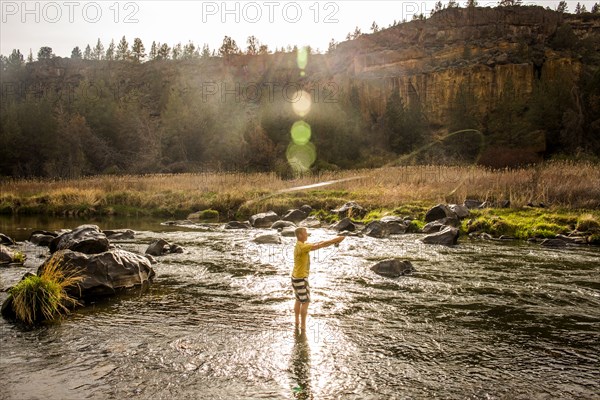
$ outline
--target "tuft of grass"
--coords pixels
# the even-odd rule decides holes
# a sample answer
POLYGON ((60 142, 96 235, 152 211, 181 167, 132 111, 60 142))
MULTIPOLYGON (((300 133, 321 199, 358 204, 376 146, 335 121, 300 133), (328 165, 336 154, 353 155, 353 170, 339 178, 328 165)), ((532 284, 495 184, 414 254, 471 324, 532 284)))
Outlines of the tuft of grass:
POLYGON ((12 300, 12 306, 18 320, 30 325, 40 321, 59 318, 69 313, 71 308, 80 305, 78 301, 67 293, 66 289, 75 285, 83 279, 74 269, 66 271, 60 268, 63 258, 55 255, 48 261, 40 275, 31 275, 26 277, 9 290, 12 300))
POLYGON ((18 251, 14 253, 13 257, 13 261, 19 263, 24 263, 26 259, 26 255, 22 252, 20 251, 18 251))
POLYGON ((600 233, 600 223, 594 215, 590 214, 584 214, 579 217, 576 225, 576 229, 581 232, 600 233))

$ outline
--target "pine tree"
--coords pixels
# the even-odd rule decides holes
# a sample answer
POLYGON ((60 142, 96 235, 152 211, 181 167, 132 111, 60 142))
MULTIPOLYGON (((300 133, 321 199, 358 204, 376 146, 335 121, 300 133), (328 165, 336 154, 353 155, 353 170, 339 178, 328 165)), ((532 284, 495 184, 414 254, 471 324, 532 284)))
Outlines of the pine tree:
POLYGON ((37 56, 38 60, 44 60, 54 58, 55 56, 52 51, 51 47, 44 46, 39 49, 37 56))
POLYGON ((467 8, 474 8, 478 6, 478 4, 477 0, 468 0, 467 3, 467 8))
POLYGON ((170 57, 174 60, 176 60, 182 58, 183 52, 181 43, 179 43, 174 46, 173 47, 171 51, 172 56, 170 57))
POLYGON ((335 49, 337 46, 337 42, 332 38, 329 43, 328 47, 327 54, 331 54, 335 49))
POLYGON ((23 56, 18 49, 13 49, 11 54, 8 57, 6 61, 8 67, 18 67, 22 66, 24 62, 24 58, 23 56))
POLYGON ((568 6, 566 1, 565 0, 561 0, 558 5, 556 11, 560 13, 566 13, 568 10, 568 6))
POLYGON ((205 43, 203 46, 201 54, 201 58, 203 59, 207 59, 211 57, 211 53, 208 44, 205 43))
POLYGON ((373 33, 375 33, 379 31, 379 27, 377 23, 374 20, 370 28, 373 33))
POLYGON ((149 55, 149 60, 151 60, 151 61, 156 59, 158 55, 158 48, 160 47, 160 43, 157 44, 155 41, 153 41, 151 47, 149 55))
POLYGON ((182 57, 185 59, 191 59, 195 58, 195 52, 196 48, 194 44, 190 41, 189 43, 183 46, 183 52, 182 57))
POLYGON ((95 60, 100 60, 104 59, 104 47, 101 42, 99 38, 97 42, 97 43, 92 52, 92 59, 95 60))
POLYGON ((32 63, 34 61, 33 56, 32 50, 30 47, 30 50, 27 60, 28 63, 32 63))
POLYGON ((600 13, 600 5, 597 3, 595 3, 592 8, 591 11, 592 14, 596 14, 600 13))
POLYGON ((582 11, 581 8, 581 4, 578 2, 575 8, 575 14, 579 15, 579 13, 580 15, 582 11))
POLYGON ((140 38, 135 38, 133 43, 131 52, 133 59, 136 63, 138 63, 142 62, 145 57, 146 57, 145 48, 140 38))
POLYGON ((92 56, 91 54, 92 54, 91 48, 89 44, 88 44, 85 49, 84 51, 83 58, 85 60, 90 60, 92 56))
POLYGON ((165 43, 163 43, 158 50, 157 55, 157 60, 168 60, 170 56, 170 52, 171 50, 169 46, 165 43))
POLYGON ((77 45, 72 51, 71 55, 71 59, 82 59, 82 53, 79 47, 77 45))
POLYGON ((260 45, 258 40, 254 35, 247 37, 247 48, 246 53, 250 55, 254 55, 258 54, 259 47, 260 45))
POLYGON ((123 36, 117 47, 115 59, 118 60, 127 60, 130 58, 130 54, 129 45, 125 37, 126 36, 123 36))
POLYGON ((448 9, 453 8, 459 8, 459 5, 456 0, 449 0, 447 7, 448 9))
POLYGON ((268 45, 264 44, 261 44, 259 48, 259 54, 269 54, 270 52, 268 48, 268 45))
POLYGON ((239 54, 239 49, 235 41, 235 40, 228 36, 225 36, 223 40, 222 45, 219 50, 219 55, 222 56, 226 56, 234 54, 239 54))
POLYGON ((111 39, 111 41, 106 51, 106 52, 105 56, 106 60, 113 61, 115 58, 115 46, 114 39, 111 39))

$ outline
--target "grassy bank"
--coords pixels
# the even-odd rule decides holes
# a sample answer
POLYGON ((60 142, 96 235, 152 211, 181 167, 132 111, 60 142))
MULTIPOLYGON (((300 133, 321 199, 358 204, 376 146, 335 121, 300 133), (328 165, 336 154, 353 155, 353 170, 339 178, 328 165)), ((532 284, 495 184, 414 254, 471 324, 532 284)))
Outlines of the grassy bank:
POLYGON ((420 166, 392 167, 370 170, 338 171, 303 177, 292 180, 283 180, 272 173, 214 173, 136 176, 100 176, 70 180, 22 180, 4 179, 0 184, 0 214, 31 214, 93 216, 91 215, 158 216, 169 218, 185 218, 188 214, 203 210, 214 210, 218 212, 218 220, 245 219, 254 213, 272 210, 280 213, 307 203, 315 209, 318 216, 330 222, 336 218, 327 212, 350 200, 358 202, 370 211, 362 222, 376 219, 386 214, 409 215, 422 220, 426 210, 437 203, 461 203, 466 199, 477 199, 495 204, 510 200, 510 208, 502 209, 492 208, 475 212, 468 225, 463 225, 464 232, 483 231, 499 236, 504 235, 524 239, 530 237, 550 237, 575 230, 585 216, 593 221, 600 221, 600 169, 596 164, 584 163, 555 162, 529 168, 492 170, 481 167, 420 166), (299 188, 335 180, 344 180, 330 185, 299 188), (536 205, 543 203, 546 208, 526 207, 532 203, 536 205))
POLYGON ((531 203, 566 209, 600 209, 600 168, 596 164, 557 162, 529 168, 498 170, 492 170, 481 167, 410 166, 363 170, 327 172, 291 180, 283 180, 272 173, 213 173, 135 176, 99 176, 72 180, 4 179, 0 182, 0 214, 92 215, 155 215, 179 217, 198 210, 211 209, 219 211, 222 219, 245 216, 270 209, 281 211, 304 204, 309 204, 317 209, 330 209, 350 200, 356 201, 370 209, 384 208, 393 209, 409 204, 427 206, 440 202, 459 203, 468 198, 492 201, 509 200, 512 207, 519 208, 531 203), (326 186, 286 192, 290 188, 349 178, 354 179, 326 186))

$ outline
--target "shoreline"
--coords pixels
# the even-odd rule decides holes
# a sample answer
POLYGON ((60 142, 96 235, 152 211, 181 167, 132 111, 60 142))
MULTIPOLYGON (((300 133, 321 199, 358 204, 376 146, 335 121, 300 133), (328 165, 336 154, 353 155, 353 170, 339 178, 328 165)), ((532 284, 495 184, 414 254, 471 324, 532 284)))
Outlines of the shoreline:
POLYGON ((212 172, 193 174, 122 176, 98 176, 68 180, 0 179, 0 216, 36 215, 52 217, 157 217, 169 219, 184 219, 195 212, 197 218, 210 222, 242 221, 257 213, 273 211, 279 215, 308 203, 313 209, 312 215, 327 223, 336 222, 336 217, 331 211, 352 200, 367 210, 366 216, 356 221, 364 224, 388 215, 414 218, 417 226, 422 227, 426 211, 437 204, 461 204, 468 199, 484 201, 491 207, 472 211, 472 215, 461 222, 460 229, 462 235, 476 232, 525 240, 533 238, 548 238, 580 232, 586 234, 595 243, 600 242, 600 169, 596 164, 561 161, 517 169, 492 170, 477 166, 409 166, 349 171, 330 171, 289 180, 280 179, 275 173, 256 173, 212 172))

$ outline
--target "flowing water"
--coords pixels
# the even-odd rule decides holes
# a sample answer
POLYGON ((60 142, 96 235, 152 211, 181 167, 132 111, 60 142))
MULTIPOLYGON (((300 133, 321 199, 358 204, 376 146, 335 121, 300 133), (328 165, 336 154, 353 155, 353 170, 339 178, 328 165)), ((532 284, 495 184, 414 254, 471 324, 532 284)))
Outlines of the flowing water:
MULTIPOLYGON (((158 237, 184 246, 186 253, 160 257, 153 286, 145 293, 134 292, 107 299, 77 310, 60 323, 27 329, 0 319, 0 399, 387 399, 418 398, 521 399, 600 398, 600 248, 547 249, 533 244, 461 240, 458 246, 450 248, 420 244, 418 235, 404 235, 383 239, 349 237, 337 248, 326 248, 312 254, 311 277, 312 296, 306 337, 295 336, 290 282, 292 238, 284 238, 281 245, 256 245, 250 241, 259 231, 224 231, 217 225, 191 228, 163 226, 154 220, 96 221, 102 229, 129 226, 137 231, 135 240, 115 242, 125 249, 143 252, 149 242, 158 237), (417 272, 394 280, 376 275, 368 269, 375 261, 396 256, 411 260, 417 272)), ((82 222, 73 220, 1 220, 0 231, 25 240, 30 229, 75 227, 82 222)), ((24 267, 0 268, 0 285, 3 290, 16 283, 26 271, 34 271, 47 252, 22 242, 18 247, 30 256, 24 267)), ((333 235, 330 231, 314 229, 309 240, 316 241, 333 235)), ((2 290, 0 301, 8 295, 2 290)))

